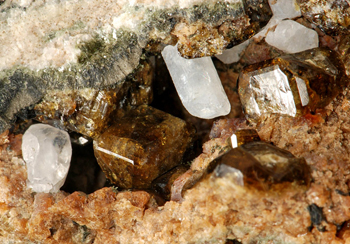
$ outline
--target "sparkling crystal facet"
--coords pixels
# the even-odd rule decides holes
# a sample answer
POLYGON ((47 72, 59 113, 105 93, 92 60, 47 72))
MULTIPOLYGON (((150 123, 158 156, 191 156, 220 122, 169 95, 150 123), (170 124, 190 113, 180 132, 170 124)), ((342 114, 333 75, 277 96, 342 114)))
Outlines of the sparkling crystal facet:
POLYGON ((277 26, 274 31, 269 31, 265 39, 268 44, 277 48, 287 53, 295 53, 299 52, 318 47, 319 41, 317 32, 302 25, 292 20, 285 20, 280 23, 277 26))
POLYGON ((184 106, 191 115, 205 119, 211 119, 219 116, 226 115, 230 112, 231 107, 216 70, 210 57, 207 57, 195 59, 186 59, 181 57, 178 52, 176 46, 169 46, 165 47, 162 53, 178 94, 184 106))
POLYGON ((257 122, 262 115, 275 113, 288 115, 293 117, 325 106, 347 85, 348 81, 345 74, 344 65, 335 52, 325 49, 314 49, 292 55, 288 55, 248 66, 241 73, 239 79, 239 93, 241 102, 247 119, 251 122, 257 122))
POLYGON ((111 182, 123 188, 142 188, 149 187, 152 181, 160 175, 180 163, 184 152, 192 141, 193 129, 180 119, 158 110, 147 106, 141 106, 136 109, 131 111, 124 117, 115 121, 113 125, 106 130, 99 138, 94 141, 94 149, 97 160, 102 169, 111 182))
POLYGON ((23 134, 22 149, 23 157, 26 163, 27 167, 28 180, 27 183, 28 187, 32 188, 34 192, 57 192, 64 183, 70 166, 70 162, 72 154, 72 149, 68 133, 49 125, 40 124, 36 124, 29 127, 29 129, 23 134))
POLYGON ((308 185, 311 178, 310 173, 310 169, 303 158, 297 158, 289 152, 265 142, 250 142, 230 151, 218 159, 216 160, 219 162, 214 171, 214 176, 221 177, 234 174, 234 177, 237 184, 246 186, 249 185, 263 190, 267 190, 274 184, 285 182, 295 182, 302 185, 308 185), (243 181, 241 180, 243 175, 243 181))

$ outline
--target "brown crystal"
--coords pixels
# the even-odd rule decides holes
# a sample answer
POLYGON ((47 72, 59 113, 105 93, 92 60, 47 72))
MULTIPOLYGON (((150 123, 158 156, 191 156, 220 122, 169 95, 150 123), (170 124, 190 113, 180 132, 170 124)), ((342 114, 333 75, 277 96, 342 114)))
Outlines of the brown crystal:
POLYGON ((111 112, 115 110, 116 106, 116 102, 122 98, 124 94, 124 90, 120 86, 117 88, 100 90, 88 89, 78 90, 77 92, 71 91, 54 91, 45 96, 45 97, 41 103, 36 105, 34 109, 36 114, 36 119, 41 122, 48 123, 52 120, 58 122, 61 126, 91 137, 96 137, 108 123, 108 119, 111 112))
POLYGON ((99 138, 94 141, 94 149, 97 160, 102 169, 111 182, 123 188, 146 188, 150 186, 151 182, 161 174, 179 164, 185 151, 191 142, 194 130, 185 122, 180 119, 159 110, 143 105, 134 110, 130 111, 126 116, 114 122, 99 138))
POLYGON ((151 103, 153 98, 152 86, 153 76, 153 67, 149 60, 140 60, 140 64, 137 70, 131 75, 127 77, 126 81, 118 84, 111 88, 100 89, 100 90, 91 88, 66 90, 63 91, 57 90, 50 91, 44 98, 41 103, 37 104, 34 108, 36 115, 36 119, 41 122, 54 124, 54 125, 80 133, 86 136, 94 138, 98 136, 107 125, 110 119, 110 115, 116 110, 120 111, 119 116, 132 107, 151 103))
POLYGON ((330 50, 318 48, 295 54, 276 58, 246 67, 242 72, 239 78, 239 93, 244 112, 247 118, 251 122, 257 122, 262 115, 275 113, 293 116, 301 115, 319 108, 323 108, 339 94, 348 83, 343 64, 336 53, 330 50))
POLYGON ((350 35, 346 35, 342 37, 338 47, 338 51, 340 54, 340 59, 343 61, 345 68, 347 76, 349 76, 350 78, 350 35))
POLYGON ((311 177, 310 174, 310 169, 303 158, 297 158, 289 152, 265 142, 250 142, 230 151, 218 159, 219 164, 214 171, 214 175, 218 177, 222 177, 230 173, 235 173, 235 177, 238 183, 241 181, 240 177, 243 177, 243 185, 249 185, 258 189, 267 190, 274 184, 285 182, 295 182, 302 185, 309 185, 311 177))
POLYGON ((168 200, 170 199, 171 187, 173 183, 176 179, 182 175, 187 171, 189 167, 187 167, 184 165, 179 165, 173 169, 168 172, 167 172, 156 179, 152 182, 152 188, 163 197, 164 197, 164 199, 168 200))
POLYGON ((244 129, 242 130, 237 130, 234 134, 236 135, 237 139, 237 146, 240 146, 247 143, 255 141, 260 141, 260 138, 256 130, 254 129, 244 129))

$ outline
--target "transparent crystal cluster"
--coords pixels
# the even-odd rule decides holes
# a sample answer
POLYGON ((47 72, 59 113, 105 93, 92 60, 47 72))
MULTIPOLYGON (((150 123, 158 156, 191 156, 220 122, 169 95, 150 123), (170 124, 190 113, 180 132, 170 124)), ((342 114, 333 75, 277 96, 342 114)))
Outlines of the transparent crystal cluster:
POLYGON ((49 125, 41 124, 36 124, 29 127, 29 129, 24 133, 22 143, 22 151, 23 157, 26 163, 28 176, 27 185, 30 188, 35 192, 42 192, 46 193, 51 192, 58 192, 61 187, 64 183, 70 166, 70 162, 72 154, 72 149, 70 139, 68 133, 49 125))
POLYGON ((231 106, 226 94, 224 90, 219 77, 212 61, 210 57, 206 57, 194 59, 186 59, 181 57, 178 52, 176 46, 172 46, 169 45, 162 50, 162 55, 169 71, 178 94, 184 106, 191 115, 205 119, 211 119, 220 116, 226 115, 230 112, 231 106))

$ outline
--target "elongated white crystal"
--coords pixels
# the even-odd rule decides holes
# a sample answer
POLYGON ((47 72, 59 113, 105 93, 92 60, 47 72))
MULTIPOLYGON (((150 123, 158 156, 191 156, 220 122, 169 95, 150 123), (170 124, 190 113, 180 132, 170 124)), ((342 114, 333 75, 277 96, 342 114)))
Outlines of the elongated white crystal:
POLYGON ((216 70, 210 57, 207 57, 195 59, 186 59, 181 57, 178 52, 176 46, 172 46, 168 45, 162 52, 162 55, 169 71, 178 94, 184 106, 191 115, 205 119, 211 119, 220 116, 227 115, 230 111, 231 107, 216 70))
POLYGON ((35 192, 58 192, 61 187, 64 183, 69 170, 72 153, 70 138, 67 132, 58 129, 49 125, 41 124, 36 124, 29 127, 29 129, 24 133, 22 141, 22 152, 27 168, 27 176, 28 174, 27 186, 35 192))
POLYGON ((270 31, 267 35, 265 39, 268 44, 288 53, 295 53, 299 52, 318 47, 319 43, 318 36, 317 32, 302 25, 292 20, 285 20, 278 24, 274 31, 270 31))

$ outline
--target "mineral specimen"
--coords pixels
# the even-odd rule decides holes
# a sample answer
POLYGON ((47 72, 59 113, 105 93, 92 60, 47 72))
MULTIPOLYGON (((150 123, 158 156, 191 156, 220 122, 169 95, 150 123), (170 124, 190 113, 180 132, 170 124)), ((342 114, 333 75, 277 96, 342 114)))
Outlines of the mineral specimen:
POLYGON ((292 20, 285 20, 278 24, 274 31, 268 32, 265 39, 268 44, 277 48, 287 53, 295 53, 318 47, 319 41, 317 32, 302 25, 292 20))
MULTIPOLYGON (((116 1, 112 0, 104 1, 74 1, 70 0, 61 2, 49 1, 32 1, 14 2, 10 0, 1 1, 0 8, 0 41, 1 45, 0 58, 0 133, 10 126, 16 113, 22 109, 38 102, 51 90, 76 90, 90 88, 104 88, 121 83, 138 65, 144 48, 150 43, 172 43, 174 39, 179 38, 179 45, 184 47, 201 46, 200 50, 192 49, 191 55, 210 55, 221 52, 230 43, 238 43, 247 39, 251 36, 271 18, 271 12, 267 0, 191 1, 116 1), (190 28, 190 36, 186 35, 184 25, 190 28), (208 38, 202 39, 202 33, 208 33, 208 38), (192 38, 189 44, 187 36, 192 38), (176 34, 171 31, 177 30, 176 34), (184 38, 179 37, 184 34, 184 38)), ((180 48, 184 53, 188 54, 187 49, 180 48)))
POLYGON ((257 122, 262 115, 275 113, 293 116, 304 114, 309 111, 315 111, 316 108, 321 108, 325 106, 347 85, 348 81, 346 77, 343 64, 335 52, 325 49, 314 49, 293 55, 288 55, 259 63, 246 67, 239 76, 239 93, 241 102, 247 119, 251 122, 257 122))
POLYGON ((161 174, 179 164, 185 151, 191 142, 194 130, 182 120, 163 112, 148 106, 141 106, 136 109, 131 111, 124 117, 118 120, 114 121, 113 125, 106 130, 101 136, 94 141, 94 147, 95 155, 100 166, 112 183, 124 188, 145 188, 150 186, 151 182, 161 174))
POLYGON ((34 192, 58 192, 61 187, 64 183, 70 166, 70 162, 72 154, 72 149, 69 136, 67 132, 61 130, 48 125, 40 124, 37 124, 30 126, 23 136, 22 149, 23 157, 26 163, 28 177, 27 186, 33 189, 34 192))
POLYGON ((181 57, 178 53, 176 46, 171 46, 169 45, 163 49, 162 55, 168 68, 179 96, 184 106, 190 114, 197 117, 207 119, 211 119, 219 116, 226 115, 230 112, 231 107, 216 70, 210 57, 207 57, 189 60, 181 57))
POLYGON ((250 142, 232 150, 216 160, 219 162, 214 171, 214 175, 217 177, 222 177, 228 174, 234 174, 235 178, 240 185, 251 186, 261 190, 265 190, 270 189, 271 185, 283 182, 295 182, 302 185, 309 185, 311 177, 310 174, 310 169, 303 158, 297 158, 287 151, 274 146, 265 142, 250 142), (243 174, 243 182, 241 179, 243 174))
POLYGON ((252 129, 244 129, 242 130, 236 130, 232 136, 230 137, 230 141, 232 148, 235 148, 240 146, 249 142, 256 141, 260 141, 259 135, 258 134, 256 130, 252 129))

